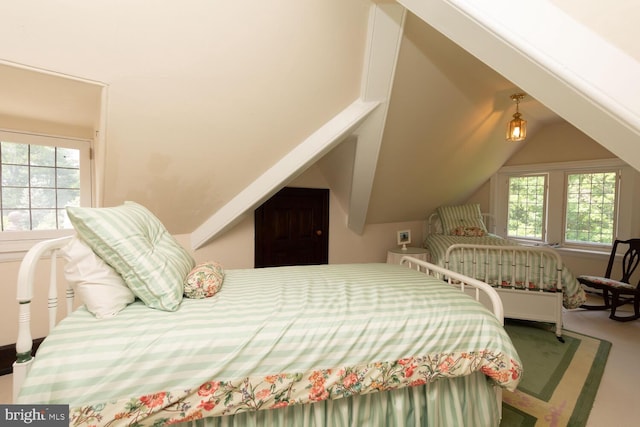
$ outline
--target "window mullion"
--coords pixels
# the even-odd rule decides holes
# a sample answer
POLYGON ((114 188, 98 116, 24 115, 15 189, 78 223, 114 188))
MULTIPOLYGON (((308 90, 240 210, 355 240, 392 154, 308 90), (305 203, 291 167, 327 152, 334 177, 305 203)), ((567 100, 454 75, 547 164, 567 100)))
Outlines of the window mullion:
POLYGON ((546 229, 546 242, 551 244, 562 243, 562 238, 564 226, 564 202, 565 198, 564 183, 565 179, 563 171, 554 170, 549 172, 548 177, 548 197, 546 229))

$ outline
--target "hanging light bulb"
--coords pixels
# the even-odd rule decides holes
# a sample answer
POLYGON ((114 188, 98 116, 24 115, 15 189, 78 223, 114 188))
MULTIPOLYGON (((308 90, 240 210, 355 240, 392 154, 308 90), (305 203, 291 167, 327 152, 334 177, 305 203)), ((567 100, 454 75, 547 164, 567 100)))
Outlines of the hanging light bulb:
POLYGON ((525 97, 525 93, 517 93, 510 96, 511 99, 516 102, 516 112, 513 116, 513 118, 508 124, 506 134, 506 140, 512 142, 521 141, 526 138, 526 127, 527 123, 526 120, 522 119, 519 110, 519 104, 521 100, 525 97))

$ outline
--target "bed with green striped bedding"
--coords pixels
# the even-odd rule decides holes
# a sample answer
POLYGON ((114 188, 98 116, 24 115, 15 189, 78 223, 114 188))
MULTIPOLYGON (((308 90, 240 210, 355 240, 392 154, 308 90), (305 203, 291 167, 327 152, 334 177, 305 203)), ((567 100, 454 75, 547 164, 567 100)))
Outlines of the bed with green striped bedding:
POLYGON ((151 309, 137 300, 113 318, 98 320, 82 307, 60 322, 43 342, 21 390, 18 403, 49 403, 70 404, 71 425, 168 425, 211 417, 208 425, 280 425, 317 425, 332 420, 329 425, 357 425, 357 419, 379 419, 381 424, 413 425, 416 417, 433 425, 493 425, 499 417, 493 385, 513 390, 519 382, 522 370, 518 355, 499 321, 482 305, 442 281, 402 266, 385 264, 329 265, 227 270, 221 291, 209 299, 184 299, 175 313, 151 309))
POLYGON ((445 263, 447 250, 454 245, 481 245, 489 247, 504 246, 517 246, 517 242, 491 234, 480 237, 473 237, 438 234, 430 234, 425 239, 425 247, 429 250, 431 262, 486 282, 493 286, 498 287, 538 289, 541 284, 545 291, 554 292, 562 291, 563 306, 570 309, 577 308, 585 302, 586 298, 584 291, 574 275, 566 266, 562 265, 561 278, 562 284, 558 286, 556 263, 552 258, 543 258, 544 269, 531 269, 528 276, 523 265, 529 264, 533 265, 539 259, 534 260, 523 253, 513 254, 508 251, 499 254, 497 251, 461 251, 451 252, 448 265, 445 263), (514 276, 512 268, 514 264, 518 266, 514 276), (542 281, 538 275, 538 271, 542 271, 542 281))

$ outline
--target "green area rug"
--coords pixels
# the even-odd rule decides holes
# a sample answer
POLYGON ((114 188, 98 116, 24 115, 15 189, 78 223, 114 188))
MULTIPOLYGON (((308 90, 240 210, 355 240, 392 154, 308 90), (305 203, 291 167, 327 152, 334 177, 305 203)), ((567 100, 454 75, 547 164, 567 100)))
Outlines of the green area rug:
POLYGON ((599 386, 611 346, 610 342, 569 331, 563 331, 564 343, 558 341, 550 325, 542 323, 507 320, 505 327, 514 344, 523 363, 524 374, 516 392, 503 391, 503 416, 501 427, 553 426, 558 427, 568 426, 573 427, 585 426, 599 386))

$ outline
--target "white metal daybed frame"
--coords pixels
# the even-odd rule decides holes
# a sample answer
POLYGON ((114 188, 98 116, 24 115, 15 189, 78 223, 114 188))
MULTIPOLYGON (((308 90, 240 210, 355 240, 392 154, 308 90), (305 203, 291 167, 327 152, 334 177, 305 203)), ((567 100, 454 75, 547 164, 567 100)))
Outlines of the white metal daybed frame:
MULTIPOLYGON (((56 324, 58 299, 57 278, 57 252, 71 240, 73 235, 60 238, 42 241, 34 245, 26 254, 21 263, 18 274, 16 298, 19 304, 18 333, 16 344, 16 361, 13 365, 13 402, 17 400, 18 393, 33 361, 32 351, 33 341, 30 328, 31 318, 31 301, 33 297, 36 266, 47 254, 50 261, 48 296, 48 323, 50 332, 56 324)), ((66 291, 66 314, 72 313, 73 309, 74 291, 71 286, 67 284, 66 291)))
MULTIPOLYGON (((511 280, 510 287, 493 287, 501 298, 504 308, 504 318, 551 323, 555 324, 555 334, 559 341, 564 342, 562 337, 563 313, 563 293, 564 289, 562 276, 563 266, 562 259, 559 253, 551 248, 539 246, 497 246, 474 244, 455 244, 448 248, 445 255, 444 268, 454 271, 465 272, 470 276, 489 282, 488 272, 490 268, 481 268, 485 273, 485 277, 479 277, 478 270, 481 266, 481 259, 488 259, 491 253, 493 259, 497 259, 500 266, 507 265, 511 271, 510 276, 511 280), (537 289, 521 289, 516 287, 516 269, 521 277, 525 276, 525 282, 535 281, 537 289), (557 292, 544 291, 543 278, 545 277, 555 276, 557 292), (464 266, 465 257, 462 253, 471 251, 472 267, 464 266), (555 265, 555 272, 544 272, 545 265, 555 265), (452 258, 460 260, 458 266, 452 263, 452 258), (526 260, 524 264, 517 264, 522 259, 526 260), (508 256, 508 261, 503 261, 503 256, 508 256)), ((427 234, 437 233, 436 220, 439 220, 438 214, 434 212, 428 217, 427 226, 427 234)), ((492 215, 483 212, 483 219, 488 228, 492 227, 492 215)), ((503 279, 500 275, 497 279, 498 283, 502 283, 503 279)))
MULTIPOLYGON (((455 271, 468 271, 463 265, 465 257, 464 252, 471 252, 473 277, 480 278, 477 272, 481 265, 480 259, 488 259, 491 254, 495 254, 500 267, 500 275, 495 279, 499 283, 503 282, 502 272, 504 267, 510 271, 510 279, 508 287, 498 286, 493 288, 499 295, 503 304, 505 318, 551 323, 555 324, 555 335, 562 343, 563 311, 562 259, 559 254, 552 249, 544 247, 510 246, 494 246, 467 244, 456 244, 448 248, 445 257, 445 268, 455 271), (556 291, 552 292, 544 290, 545 285, 543 281, 544 269, 549 265, 555 265, 556 291), (525 283, 534 282, 536 289, 520 288, 516 285, 517 269, 520 277, 524 277, 525 283), (458 259, 461 265, 456 266, 451 260, 456 252, 460 252, 458 259), (513 260, 525 259, 525 263, 520 265, 513 260), (501 264, 505 256, 508 260, 505 265, 501 264)), ((480 269, 486 273, 482 279, 486 282, 490 281, 488 274, 489 268, 480 269)))

